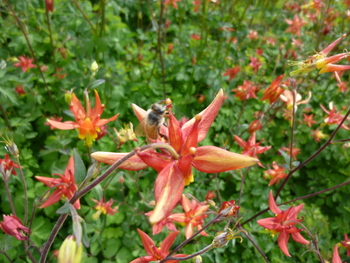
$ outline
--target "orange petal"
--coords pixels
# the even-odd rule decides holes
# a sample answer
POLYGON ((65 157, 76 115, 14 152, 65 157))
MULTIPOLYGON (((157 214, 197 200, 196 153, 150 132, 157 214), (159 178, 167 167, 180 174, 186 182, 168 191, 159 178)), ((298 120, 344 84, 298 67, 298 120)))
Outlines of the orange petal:
MULTIPOLYGON (((208 131, 215 118, 219 111, 221 106, 225 99, 224 91, 221 88, 220 90, 212 102, 208 107, 198 114, 202 116, 199 126, 198 142, 202 141, 205 138, 208 131)), ((191 130, 193 125, 195 122, 195 117, 194 117, 183 125, 182 128, 183 138, 186 138, 188 134, 191 130)))
POLYGON ((270 210, 275 214, 279 214, 281 211, 281 210, 276 204, 275 200, 273 196, 272 189, 269 194, 268 201, 270 210))
POLYGON ((149 219, 151 225, 160 221, 164 218, 169 215, 172 210, 177 204, 181 197, 184 187, 184 179, 180 170, 176 165, 168 165, 159 173, 155 183, 155 198, 157 202, 152 214, 149 219))
POLYGON ((74 129, 80 126, 79 125, 79 124, 75 122, 71 121, 61 122, 48 119, 47 120, 48 124, 49 123, 55 128, 62 130, 67 130, 74 129))
POLYGON ((212 146, 202 146, 197 148, 195 156, 192 162, 193 166, 198 170, 202 172, 209 173, 215 173, 244 168, 258 163, 258 159, 247 156, 241 154, 233 153, 218 147, 212 146))
POLYGON ((153 255, 154 251, 154 248, 156 248, 156 246, 153 241, 146 233, 139 229, 137 229, 138 232, 142 240, 143 245, 145 250, 149 255, 153 255))
MULTIPOLYGON (((95 160, 111 165, 122 158, 128 154, 129 153, 123 153, 103 152, 95 152, 90 155, 92 156, 95 160)), ((119 166, 118 168, 133 171, 137 171, 146 168, 147 166, 138 156, 134 155, 119 166)))

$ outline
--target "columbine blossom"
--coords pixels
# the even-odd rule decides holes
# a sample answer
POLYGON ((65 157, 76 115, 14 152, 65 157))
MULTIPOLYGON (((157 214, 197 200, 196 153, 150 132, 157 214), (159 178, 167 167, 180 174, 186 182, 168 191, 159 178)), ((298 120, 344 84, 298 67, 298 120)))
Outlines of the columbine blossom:
MULTIPOLYGON (((35 176, 35 178, 49 187, 53 187, 57 188, 50 196, 39 208, 44 208, 54 204, 59 201, 62 197, 66 197, 70 200, 74 195, 77 190, 77 186, 74 179, 74 159, 72 155, 68 162, 68 164, 65 170, 64 175, 60 174, 52 174, 61 177, 59 178, 53 178, 49 177, 35 176)), ((75 209, 80 209, 80 201, 78 199, 74 204, 75 209)))
MULTIPOLYGON (((186 213, 179 213, 171 214, 168 218, 187 226, 186 227, 185 234, 187 239, 191 237, 193 235, 195 226, 199 231, 201 229, 204 222, 203 219, 207 217, 208 215, 204 213, 208 210, 209 206, 210 205, 203 205, 194 199, 190 202, 188 198, 184 195, 182 195, 182 197, 181 204, 185 212, 186 213)), ((208 234, 204 231, 203 230, 200 234, 204 236, 208 236, 208 234)))
POLYGON ((344 234, 344 239, 346 240, 342 241, 341 240, 341 244, 347 251, 347 256, 350 257, 350 240, 347 235, 348 234, 344 234))
POLYGON ((334 246, 332 258, 332 263, 342 263, 342 261, 339 255, 338 248, 338 244, 337 244, 334 246))
MULTIPOLYGON (((158 248, 154 242, 146 233, 139 229, 137 229, 138 232, 142 240, 143 245, 145 250, 148 255, 148 256, 141 257, 134 260, 129 263, 145 263, 155 261, 159 261, 165 258, 169 253, 170 248, 171 246, 174 242, 177 236, 180 232, 178 231, 170 233, 163 241, 158 248)), ((188 255, 181 254, 177 254, 173 256, 176 257, 184 257, 188 255)), ((170 260, 166 262, 172 263, 176 263, 180 261, 176 260, 170 260)))
MULTIPOLYGON (((324 122, 330 125, 333 124, 335 124, 339 125, 342 121, 345 116, 336 110, 335 105, 334 107, 333 102, 330 102, 329 105, 330 111, 328 111, 321 103, 320 106, 324 112, 325 112, 328 114, 326 118, 325 117, 324 122)), ((341 128, 348 130, 350 130, 350 127, 347 126, 343 123, 341 126, 341 128)))
POLYGON ((114 202, 112 198, 109 201, 105 202, 103 198, 99 201, 91 198, 92 201, 96 203, 97 203, 94 207, 95 211, 96 210, 98 211, 93 215, 93 219, 97 220, 99 217, 101 213, 105 215, 107 214, 109 215, 113 215, 118 212, 118 206, 116 206, 113 208, 111 207, 113 203, 114 202))
POLYGON ((308 115, 304 113, 303 115, 304 119, 303 120, 311 129, 312 125, 312 124, 316 124, 318 122, 314 120, 313 121, 314 114, 312 114, 308 115))
POLYGON ((275 217, 267 218, 258 220, 257 223, 268 230, 273 234, 278 234, 278 244, 280 248, 284 254, 290 257, 287 246, 290 235, 292 236, 293 240, 302 244, 306 244, 310 243, 306 239, 302 237, 300 233, 302 230, 295 227, 296 223, 302 221, 302 219, 297 219, 298 214, 304 206, 304 204, 299 205, 295 207, 293 206, 283 212, 276 204, 273 196, 272 191, 270 191, 268 200, 270 209, 275 214, 275 217))
MULTIPOLYGON (((287 110, 291 111, 293 107, 293 94, 291 91, 287 90, 286 90, 280 95, 280 99, 285 103, 287 110)), ((310 100, 312 95, 311 91, 308 92, 308 96, 309 95, 307 99, 303 100, 302 99, 301 95, 295 91, 294 92, 295 102, 294 107, 295 113, 297 110, 297 106, 303 104, 307 104, 310 100)))
POLYGON ((322 51, 313 55, 309 57, 304 61, 297 62, 289 61, 289 64, 293 66, 298 66, 298 69, 290 73, 291 76, 294 76, 298 74, 305 74, 316 69, 320 69, 319 74, 329 72, 333 72, 342 71, 350 69, 350 65, 337 65, 333 64, 349 56, 350 54, 349 52, 339 54, 329 57, 327 55, 342 39, 346 37, 344 33, 342 36, 333 42, 322 51))
POLYGON ((92 145, 92 141, 96 140, 98 137, 98 132, 100 132, 101 127, 111 121, 113 121, 120 115, 118 114, 108 119, 100 119, 101 116, 104 110, 104 106, 105 105, 101 104, 100 97, 95 89, 95 107, 91 109, 90 100, 87 100, 87 106, 85 110, 76 96, 73 92, 70 103, 70 109, 74 116, 76 120, 75 122, 71 121, 62 122, 49 119, 46 121, 53 127, 63 130, 77 129, 79 133, 78 135, 79 139, 85 139, 85 144, 90 147, 92 145))
POLYGON ((19 63, 15 63, 14 66, 19 67, 23 68, 22 69, 22 72, 26 72, 27 70, 31 68, 35 68, 37 66, 33 64, 32 63, 33 59, 25 57, 26 56, 20 56, 19 58, 20 62, 19 63))
POLYGON ((257 99, 256 93, 260 90, 259 89, 252 81, 248 81, 244 80, 243 85, 238 86, 237 88, 232 90, 234 93, 235 91, 235 97, 236 97, 241 101, 245 99, 253 98, 257 99))
POLYGON ((4 175, 6 178, 11 174, 16 176, 17 174, 14 168, 20 168, 19 165, 18 165, 11 160, 8 154, 5 154, 5 159, 0 159, 0 173, 4 175))
POLYGON ((283 84, 282 81, 285 75, 280 75, 274 80, 268 88, 263 91, 264 94, 262 98, 261 97, 261 101, 268 100, 270 104, 274 103, 285 90, 280 86, 283 84))
POLYGON ((0 224, 0 228, 7 234, 15 237, 16 239, 21 240, 26 240, 28 239, 26 235, 25 236, 25 232, 29 233, 29 229, 25 227, 22 223, 20 219, 13 215, 7 216, 8 215, 3 215, 3 217, 4 221, 1 221, 0 224))
POLYGON ((181 2, 181 0, 165 0, 164 3, 164 5, 168 6, 166 5, 172 5, 174 9, 178 9, 177 3, 175 2, 181 2))
POLYGON ((254 74, 258 74, 257 73, 259 69, 263 64, 259 61, 259 58, 250 57, 250 59, 251 63, 249 64, 254 70, 254 74))
POLYGON ((296 15, 295 15, 293 19, 294 20, 286 19, 285 20, 285 21, 289 26, 286 30, 285 32, 289 32, 297 36, 300 36, 301 30, 302 27, 307 24, 307 22, 303 20, 296 15))
MULTIPOLYGON (((217 173, 247 167, 257 163, 257 159, 230 152, 221 148, 210 146, 202 146, 198 147, 198 143, 204 139, 222 104, 225 98, 223 91, 221 89, 213 102, 204 110, 188 121, 180 127, 180 122, 170 112, 168 128, 163 125, 160 128, 160 132, 169 138, 168 150, 163 149, 160 153, 152 149, 140 152, 122 164, 119 168, 129 170, 139 170, 149 166, 155 169, 159 173, 156 180, 154 190, 155 194, 156 206, 149 220, 153 224, 158 222, 168 216, 181 198, 184 187, 194 181, 194 177, 192 172, 192 168, 205 173, 217 173)), ((94 152, 91 156, 97 160, 108 164, 112 164, 126 155, 127 153, 94 152)), ((134 111, 138 119, 142 122, 146 115, 146 111, 133 104, 134 111)))
POLYGON ((222 75, 223 76, 229 76, 229 82, 239 73, 241 69, 240 66, 236 66, 231 68, 226 70, 222 75))
POLYGON ((275 161, 272 164, 272 168, 274 169, 269 169, 265 171, 264 172, 264 178, 269 179, 270 179, 269 186, 280 183, 279 182, 279 181, 287 177, 287 172, 286 174, 285 169, 283 166, 277 165, 275 161))
MULTIPOLYGON (((256 142, 256 133, 252 133, 248 140, 246 141, 245 141, 238 136, 236 135, 234 135, 234 139, 238 144, 239 146, 243 148, 242 154, 248 156, 254 157, 254 158, 258 159, 257 155, 269 150, 272 146, 260 146, 260 145, 263 141, 262 139, 260 142, 256 142)), ((264 167, 259 160, 258 164, 259 166, 264 167)))

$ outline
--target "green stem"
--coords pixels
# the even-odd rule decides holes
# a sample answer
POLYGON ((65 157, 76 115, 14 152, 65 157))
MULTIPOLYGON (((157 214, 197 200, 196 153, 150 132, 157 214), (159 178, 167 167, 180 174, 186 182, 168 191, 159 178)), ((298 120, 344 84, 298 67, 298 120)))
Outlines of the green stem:
POLYGON ((94 34, 97 35, 97 31, 96 30, 87 16, 81 8, 77 1, 76 0, 72 0, 85 19, 88 23, 93 31, 94 34))
POLYGON ((50 23, 49 11, 46 9, 45 8, 46 12, 46 16, 48 28, 50 40, 51 49, 52 49, 53 62, 55 70, 56 73, 57 71, 57 67, 55 53, 56 55, 56 51, 54 47, 53 42, 52 33, 50 23))
POLYGON ((5 178, 5 175, 4 178, 4 182, 6 190, 7 195, 10 205, 12 214, 15 216, 16 216, 16 212, 14 207, 11 195, 8 185, 8 178, 5 178))
MULTIPOLYGON (((24 192, 24 204, 25 208, 24 221, 24 225, 27 225, 28 213, 28 201, 27 188, 26 183, 23 172, 21 168, 19 168, 19 176, 21 180, 23 186, 24 192)), ((21 167, 19 157, 15 157, 16 159, 16 161, 19 167, 21 167)))

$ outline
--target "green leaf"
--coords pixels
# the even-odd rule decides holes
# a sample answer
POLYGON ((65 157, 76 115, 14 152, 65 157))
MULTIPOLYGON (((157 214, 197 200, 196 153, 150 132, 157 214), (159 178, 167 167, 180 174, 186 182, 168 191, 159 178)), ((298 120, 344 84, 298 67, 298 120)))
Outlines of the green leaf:
POLYGON ((91 85, 90 89, 94 89, 104 83, 105 83, 105 80, 103 79, 98 79, 94 81, 93 81, 91 85))
POLYGON ((58 214, 68 214, 70 212, 69 203, 67 199, 63 206, 62 206, 55 212, 58 214))
POLYGON ((86 175, 86 168, 83 162, 83 161, 80 156, 76 150, 75 148, 74 150, 74 173, 75 183, 78 185, 85 179, 86 175))

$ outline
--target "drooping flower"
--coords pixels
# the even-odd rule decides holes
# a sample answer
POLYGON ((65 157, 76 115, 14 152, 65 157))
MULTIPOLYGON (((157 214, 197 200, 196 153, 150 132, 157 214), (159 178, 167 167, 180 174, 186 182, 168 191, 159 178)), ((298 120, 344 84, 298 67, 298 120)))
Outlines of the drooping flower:
POLYGON ((8 154, 5 154, 5 158, 4 159, 0 159, 0 173, 4 175, 5 179, 6 178, 11 174, 16 176, 17 174, 15 169, 13 168, 20 168, 19 165, 18 165, 11 160, 8 154))
MULTIPOLYGON (((293 94, 291 91, 287 90, 286 90, 280 95, 280 99, 285 103, 287 110, 292 110, 293 106, 293 94)), ((308 96, 309 95, 307 99, 303 100, 302 99, 301 95, 295 91, 294 90, 295 102, 294 107, 295 113, 297 110, 297 106, 303 104, 307 104, 310 100, 312 95, 311 91, 308 92, 308 96)))
POLYGON ((0 224, 0 228, 7 234, 13 236, 18 240, 27 240, 28 238, 25 233, 29 233, 29 229, 25 227, 22 223, 20 219, 13 215, 7 216, 8 215, 3 215, 3 217, 4 221, 1 221, 0 224))
POLYGON ((277 165, 275 161, 272 164, 272 168, 274 169, 269 169, 265 171, 264 172, 264 178, 269 179, 270 179, 269 186, 280 183, 279 182, 279 181, 287 177, 287 172, 286 174, 285 169, 283 166, 277 165))
POLYGON ((233 200, 228 201, 224 201, 221 206, 217 213, 219 214, 223 214, 226 217, 232 217, 236 216, 237 213, 240 208, 240 206, 236 206, 236 204, 235 200, 231 199, 233 200))
POLYGON ((166 5, 172 5, 174 9, 178 9, 177 3, 175 2, 181 2, 181 0, 165 0, 164 3, 164 5, 168 6, 166 5))
POLYGON ((101 104, 100 97, 95 89, 95 106, 92 110, 89 98, 87 101, 86 111, 83 107, 78 99, 73 92, 71 96, 70 107, 71 112, 74 114, 76 120, 75 122, 71 121, 61 122, 48 119, 47 122, 51 124, 54 127, 63 130, 78 129, 79 134, 78 135, 79 139, 85 139, 85 144, 90 147, 92 145, 92 141, 96 140, 98 136, 98 132, 100 131, 100 127, 106 124, 111 121, 113 121, 120 115, 118 114, 108 119, 100 119, 101 116, 104 110, 104 106, 105 105, 101 104))
POLYGON ((224 76, 229 76, 229 83, 240 71, 240 66, 237 66, 233 67, 229 69, 228 69, 221 75, 224 76))
POLYGON ((26 72, 27 70, 31 68, 35 68, 37 66, 33 64, 32 63, 33 59, 29 58, 28 58, 25 56, 20 56, 19 58, 20 62, 19 63, 15 63, 14 66, 19 67, 23 68, 22 69, 22 72, 26 72))
POLYGON ((244 80, 243 85, 238 86, 236 89, 232 89, 233 92, 235 92, 235 97, 237 97, 241 101, 246 99, 253 98, 257 99, 256 93, 260 90, 259 89, 252 81, 248 81, 244 80))
POLYGON ((54 0, 45 0, 46 8, 47 11, 49 12, 53 12, 54 10, 54 0))
POLYGON ((83 246, 82 244, 78 245, 76 238, 72 235, 68 235, 62 244, 59 250, 58 255, 58 263, 80 263, 82 259, 83 250, 83 246))
POLYGON ((297 36, 300 36, 301 30, 302 27, 308 23, 300 18, 295 14, 293 20, 287 19, 285 19, 285 21, 289 26, 286 30, 285 32, 289 32, 297 36))
MULTIPOLYGON (((214 146, 205 146, 197 147, 198 142, 202 141, 205 137, 221 106, 225 98, 223 91, 221 89, 213 102, 204 110, 188 121, 180 127, 179 121, 170 112, 168 128, 163 125, 160 128, 160 133, 166 135, 169 139, 169 144, 166 144, 161 152, 151 149, 138 153, 138 156, 134 156, 118 168, 130 170, 139 170, 149 166, 153 168, 159 173, 156 180, 154 190, 155 194, 156 206, 149 220, 153 224, 158 222, 169 215, 180 199, 185 185, 193 182, 194 178, 192 171, 192 167, 204 173, 215 173, 244 168, 257 163, 257 159, 234 153, 228 151, 214 146)), ((97 160, 108 164, 112 164, 126 155, 127 153, 94 152, 91 156, 97 160)), ((146 115, 146 111, 133 104, 134 112, 141 123, 146 115)))
MULTIPOLYGON (((77 186, 75 182, 74 175, 74 159, 72 155, 68 162, 68 164, 65 170, 64 175, 60 174, 52 174, 61 177, 59 178, 55 178, 39 176, 35 176, 35 178, 49 187, 55 187, 56 189, 39 208, 44 208, 54 204, 59 201, 62 197, 66 197, 69 201, 72 198, 77 190, 77 186)), ((80 201, 78 199, 74 204, 75 209, 80 209, 80 201)))
POLYGON ((271 232, 273 235, 278 233, 278 244, 280 248, 284 254, 290 257, 287 246, 290 235, 292 236, 293 240, 299 243, 304 244, 310 243, 299 233, 303 230, 295 227, 296 223, 302 221, 302 219, 297 219, 298 214, 304 206, 304 204, 301 204, 295 207, 293 206, 288 209, 283 211, 277 206, 273 196, 272 191, 270 191, 268 200, 270 209, 275 214, 275 217, 267 218, 258 220, 257 223, 271 232))
MULTIPOLYGON (((141 257, 134 260, 129 263, 145 263, 155 261, 159 261, 163 259, 169 254, 169 250, 171 246, 174 242, 177 236, 180 232, 178 231, 170 233, 163 241, 158 248, 153 241, 146 233, 139 229, 137 229, 138 232, 142 240, 143 245, 145 250, 148 255, 148 256, 141 257)), ((177 254, 173 256, 176 257, 184 257, 188 255, 181 254, 177 254)), ((166 262, 172 263, 176 263, 180 261, 176 260, 170 260, 166 262)))
POLYGON ((262 98, 261 97, 261 101, 268 100, 270 104, 274 103, 285 90, 282 88, 281 87, 282 83, 281 83, 285 75, 280 75, 275 79, 267 89, 263 91, 264 94, 262 98))
MULTIPOLYGON (((185 212, 186 213, 179 213, 171 214, 168 218, 180 223, 184 225, 186 225, 185 235, 187 239, 191 237, 193 235, 195 226, 199 231, 204 223, 203 219, 209 216, 208 215, 204 213, 208 210, 209 206, 210 205, 203 205, 197 201, 193 199, 191 203, 188 198, 184 195, 182 195, 182 197, 181 204, 185 212)), ((203 230, 200 234, 204 236, 208 236, 208 234, 204 231, 203 230)))
POLYGON ((294 66, 298 66, 298 69, 290 73, 291 76, 294 76, 298 74, 302 74, 303 75, 311 71, 316 69, 320 69, 319 74, 329 72, 333 72, 342 71, 350 69, 350 65, 339 65, 333 64, 349 56, 350 54, 349 52, 339 54, 329 57, 327 55, 342 39, 346 37, 344 33, 340 38, 337 39, 328 46, 325 49, 318 53, 309 57, 304 61, 294 62, 289 60, 289 65, 294 66))
POLYGON ((118 206, 116 206, 113 208, 111 207, 113 203, 114 202, 112 198, 109 201, 105 202, 103 198, 99 201, 91 198, 92 201, 96 203, 97 203, 94 207, 95 211, 96 210, 98 211, 93 215, 93 219, 96 220, 98 219, 101 213, 105 215, 107 214, 109 215, 113 215, 118 212, 118 206))
POLYGON ((337 244, 334 246, 332 258, 332 263, 342 263, 342 261, 339 255, 338 248, 338 244, 337 244))
MULTIPOLYGON (((252 133, 248 140, 246 141, 245 141, 238 136, 236 135, 234 135, 234 139, 238 144, 239 146, 243 148, 242 154, 248 156, 254 157, 254 158, 258 159, 257 155, 265 152, 271 148, 273 146, 260 146, 260 145, 263 141, 262 139, 260 142, 256 142, 256 133, 252 133)), ((258 164, 259 166, 264 167, 259 160, 258 164)))

